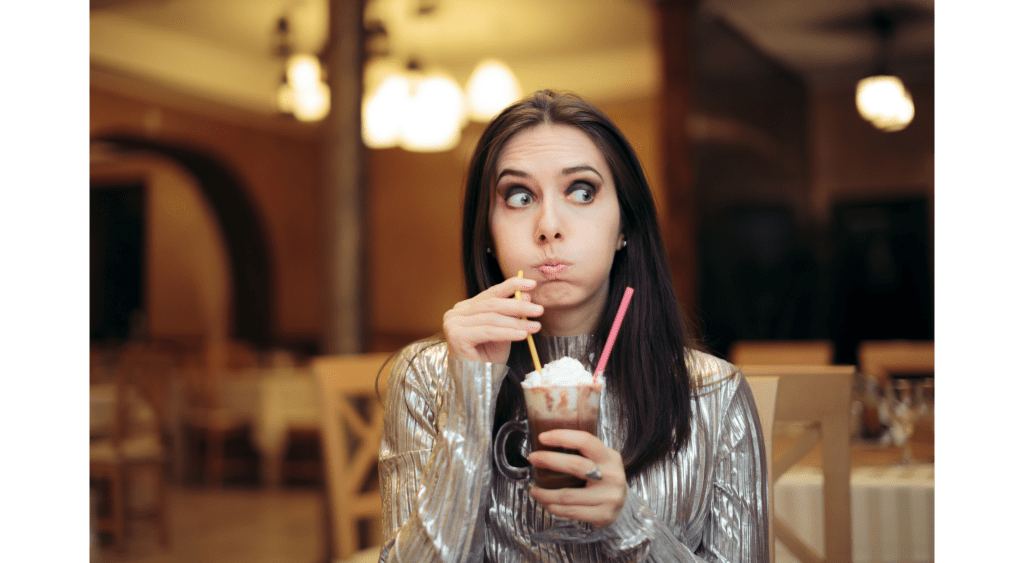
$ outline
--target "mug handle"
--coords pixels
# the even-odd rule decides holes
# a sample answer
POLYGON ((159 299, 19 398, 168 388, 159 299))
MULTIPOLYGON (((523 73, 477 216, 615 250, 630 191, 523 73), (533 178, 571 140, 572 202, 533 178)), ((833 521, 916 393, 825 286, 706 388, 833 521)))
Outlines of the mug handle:
POLYGON ((530 470, 528 466, 520 467, 516 467, 509 464, 505 455, 505 451, 506 445, 509 435, 516 431, 526 435, 528 431, 528 423, 524 420, 518 421, 508 421, 502 425, 497 434, 492 451, 495 464, 501 474, 511 480, 520 480, 529 478, 530 470))

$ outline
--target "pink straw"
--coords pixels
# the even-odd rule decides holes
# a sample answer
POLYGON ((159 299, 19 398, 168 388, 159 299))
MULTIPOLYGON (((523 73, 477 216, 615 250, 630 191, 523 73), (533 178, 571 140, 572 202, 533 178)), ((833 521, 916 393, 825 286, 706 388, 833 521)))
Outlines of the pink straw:
POLYGON ((610 354, 611 350, 620 328, 625 314, 634 291, 632 287, 627 287, 625 291, 614 321, 608 338, 606 342, 601 356, 594 374, 594 381, 596 382, 598 376, 602 375, 610 354))

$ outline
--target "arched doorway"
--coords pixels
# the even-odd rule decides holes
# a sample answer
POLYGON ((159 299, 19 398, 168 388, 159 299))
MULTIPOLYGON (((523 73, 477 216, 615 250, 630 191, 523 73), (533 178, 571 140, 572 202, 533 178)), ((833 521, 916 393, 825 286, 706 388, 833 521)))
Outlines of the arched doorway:
POLYGON ((194 148, 172 143, 119 135, 104 135, 92 140, 104 143, 109 150, 124 153, 149 153, 171 160, 192 175, 214 213, 227 252, 232 281, 232 337, 250 342, 258 347, 266 347, 271 344, 273 327, 273 302, 272 271, 266 234, 259 216, 240 179, 224 164, 214 157, 194 148))

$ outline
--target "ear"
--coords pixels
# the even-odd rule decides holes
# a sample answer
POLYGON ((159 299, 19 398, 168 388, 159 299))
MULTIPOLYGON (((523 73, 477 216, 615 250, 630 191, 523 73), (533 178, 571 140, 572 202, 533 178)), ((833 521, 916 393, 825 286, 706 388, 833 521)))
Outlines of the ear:
POLYGON ((625 235, 621 232, 618 237, 618 239, 616 249, 617 251, 622 249, 625 246, 626 242, 625 235))

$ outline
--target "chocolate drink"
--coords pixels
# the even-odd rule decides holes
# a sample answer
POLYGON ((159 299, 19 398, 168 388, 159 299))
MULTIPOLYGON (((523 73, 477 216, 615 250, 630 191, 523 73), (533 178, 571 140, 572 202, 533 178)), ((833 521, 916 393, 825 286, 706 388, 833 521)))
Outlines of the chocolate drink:
MULTIPOLYGON (((597 435, 597 427, 600 394, 603 384, 590 382, 571 386, 552 386, 524 389, 527 406, 527 413, 532 451, 546 450, 580 455, 580 451, 542 445, 538 440, 538 436, 543 432, 554 429, 568 429, 581 430, 597 435)), ((533 476, 538 486, 549 489, 570 487, 579 488, 585 486, 585 480, 572 475, 533 466, 533 476)))

